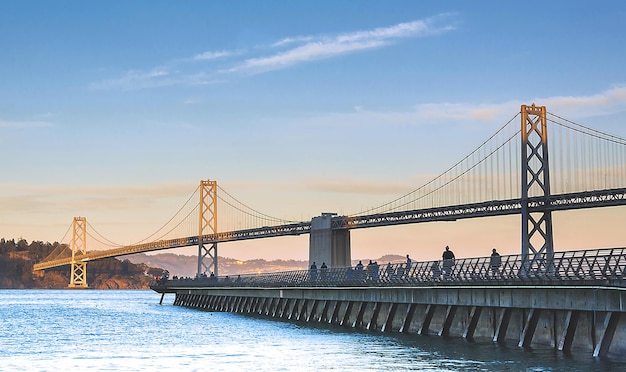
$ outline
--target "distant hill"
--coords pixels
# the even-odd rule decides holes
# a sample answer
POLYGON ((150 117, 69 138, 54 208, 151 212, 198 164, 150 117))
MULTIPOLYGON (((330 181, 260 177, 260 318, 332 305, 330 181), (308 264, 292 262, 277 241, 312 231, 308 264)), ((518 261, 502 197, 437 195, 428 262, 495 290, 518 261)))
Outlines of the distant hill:
MULTIPOLYGON (((299 270, 307 269, 308 261, 286 260, 274 260, 270 261, 259 259, 244 261, 226 257, 218 257, 218 273, 220 276, 241 274, 275 272, 299 270)), ((198 262, 197 256, 180 255, 169 253, 163 253, 152 255, 148 255, 143 253, 126 256, 126 258, 130 261, 136 264, 144 264, 151 267, 161 267, 169 271, 171 276, 193 277, 196 275, 198 262)))
MULTIPOLYGON (((261 259, 247 260, 247 261, 224 257, 218 257, 218 272, 219 276, 245 274, 300 270, 304 270, 308 268, 308 261, 296 260, 273 260, 269 261, 261 259)), ((162 253, 151 255, 140 253, 124 257, 131 262, 137 264, 144 264, 150 267, 160 267, 169 271, 171 276, 194 277, 197 271, 197 256, 181 255, 169 253, 162 253)), ((381 264, 390 262, 393 263, 404 262, 405 257, 398 255, 386 255, 376 259, 371 259, 381 264)), ((353 267, 360 260, 365 263, 369 262, 370 258, 352 260, 353 267)))

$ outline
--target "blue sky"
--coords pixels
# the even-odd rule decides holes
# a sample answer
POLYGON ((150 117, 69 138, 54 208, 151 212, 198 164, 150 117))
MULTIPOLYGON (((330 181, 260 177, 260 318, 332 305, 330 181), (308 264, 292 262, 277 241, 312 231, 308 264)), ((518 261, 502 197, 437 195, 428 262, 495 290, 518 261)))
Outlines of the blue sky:
MULTIPOLYGON (((548 106, 548 111, 626 138, 626 6, 620 1, 503 2, 499 1, 204 1, 164 2, 5 1, 0 3, 0 152, 0 237, 50 241, 59 240, 74 216, 84 216, 109 239, 125 243, 141 240, 163 224, 188 197, 201 179, 211 179, 255 209, 286 219, 306 220, 325 211, 347 213, 383 203, 419 186, 418 181, 442 172, 486 139, 528 102, 548 106)), ((519 248, 519 220, 505 219, 381 229, 353 233, 353 257, 405 252, 426 258, 437 257, 445 244, 467 246, 466 255, 481 254, 481 247, 495 245, 514 254, 519 248)), ((219 254, 240 258, 306 258, 308 241, 302 237, 224 245, 219 254)), ((610 229, 625 212, 618 207, 605 217, 589 235, 603 238, 585 240, 572 234, 581 218, 574 211, 561 219, 574 221, 559 228, 563 249, 625 244, 625 233, 610 229)))

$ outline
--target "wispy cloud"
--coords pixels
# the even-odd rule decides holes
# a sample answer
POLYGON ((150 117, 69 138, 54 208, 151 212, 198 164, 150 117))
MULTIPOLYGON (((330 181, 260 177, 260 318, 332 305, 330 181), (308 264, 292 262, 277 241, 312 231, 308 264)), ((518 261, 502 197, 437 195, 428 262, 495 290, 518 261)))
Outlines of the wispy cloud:
POLYGON ((475 105, 466 103, 457 103, 419 104, 415 106, 415 113, 419 120, 426 120, 435 121, 452 119, 457 120, 492 121, 510 114, 515 114, 512 110, 519 109, 522 104, 535 104, 541 106, 546 106, 548 111, 578 117, 587 117, 612 114, 626 110, 626 86, 616 86, 599 93, 586 96, 563 96, 530 98, 526 100, 510 101, 500 103, 475 105))
POLYGON ((361 106, 355 106, 351 111, 328 113, 300 120, 301 125, 314 127, 323 126, 331 128, 355 126, 362 127, 417 126, 444 123, 472 124, 483 123, 491 123, 495 125, 501 125, 516 115, 522 104, 534 104, 547 107, 550 112, 572 118, 581 118, 613 114, 626 111, 626 86, 617 86, 602 92, 586 96, 561 96, 512 100, 490 104, 478 104, 467 102, 420 103, 404 110, 380 111, 361 106))
POLYGON ((446 32, 456 29, 451 20, 451 14, 442 14, 435 17, 366 30, 362 30, 331 35, 318 35, 288 36, 266 46, 251 48, 252 52, 242 49, 205 51, 186 58, 175 58, 157 67, 140 70, 129 70, 119 78, 108 79, 92 84, 93 89, 122 89, 127 90, 153 88, 175 85, 193 85, 210 84, 223 81, 225 74, 232 73, 258 74, 292 66, 297 64, 332 58, 351 53, 379 48, 393 44, 402 39, 428 36, 446 32), (247 54, 247 58, 242 58, 247 54))
POLYGON ((167 85, 168 77, 170 73, 165 67, 158 67, 147 71, 129 70, 122 76, 118 78, 104 80, 98 83, 92 84, 92 88, 99 89, 119 88, 124 89, 137 89, 167 85))
POLYGON ((314 40, 314 36, 302 36, 298 37, 287 37, 272 44, 272 47, 281 47, 287 45, 296 43, 309 42, 314 40))
POLYGON ((198 61, 205 61, 218 59, 227 57, 239 54, 242 52, 228 51, 205 51, 205 52, 198 54, 193 57, 193 60, 198 61))
POLYGON ((626 85, 617 86, 600 93, 588 96, 560 96, 541 99, 537 99, 536 103, 547 107, 549 111, 556 113, 562 112, 566 112, 580 117, 584 117, 600 115, 608 115, 626 110, 626 85))
POLYGON ((393 25, 391 26, 340 34, 332 36, 302 36, 285 38, 273 44, 274 47, 301 44, 290 49, 267 56, 250 58, 235 66, 223 71, 228 72, 245 71, 251 73, 260 73, 280 69, 300 63, 330 58, 350 53, 387 46, 403 38, 426 36, 451 31, 456 27, 451 23, 440 25, 440 21, 447 17, 443 15, 436 17, 393 25))
POLYGON ((218 83, 224 79, 219 79, 213 78, 204 73, 185 74, 178 71, 174 71, 161 67, 146 71, 131 70, 127 72, 121 77, 112 79, 108 79, 91 85, 92 89, 111 89, 134 90, 163 87, 177 85, 206 85, 218 83))

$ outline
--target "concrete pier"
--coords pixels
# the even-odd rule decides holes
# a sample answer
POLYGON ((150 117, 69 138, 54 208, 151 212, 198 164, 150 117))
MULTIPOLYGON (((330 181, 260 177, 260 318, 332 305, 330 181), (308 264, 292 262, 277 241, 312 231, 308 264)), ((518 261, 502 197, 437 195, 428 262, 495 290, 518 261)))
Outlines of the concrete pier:
POLYGON ((607 286, 512 286, 464 285, 439 287, 308 287, 286 288, 218 287, 183 287, 168 286, 159 292, 176 293, 174 305, 210 311, 219 311, 258 315, 296 322, 323 322, 339 326, 373 331, 406 333, 420 335, 437 335, 443 337, 462 337, 470 341, 512 343, 524 348, 551 348, 564 352, 585 352, 596 357, 623 358, 626 353, 626 289, 607 286))

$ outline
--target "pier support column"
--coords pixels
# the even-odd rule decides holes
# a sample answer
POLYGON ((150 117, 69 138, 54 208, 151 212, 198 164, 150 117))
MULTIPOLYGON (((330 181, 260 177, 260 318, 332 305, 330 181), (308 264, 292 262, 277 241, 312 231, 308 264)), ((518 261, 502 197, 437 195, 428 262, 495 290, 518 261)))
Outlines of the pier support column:
POLYGON ((474 334, 478 324, 482 311, 482 306, 473 306, 471 309, 470 320, 464 332, 463 337, 469 341, 473 341, 474 334))
POLYGON ((566 318, 564 330, 563 334, 559 342, 558 346, 558 350, 563 351, 570 351, 573 340, 576 330, 578 323, 579 316, 580 312, 575 310, 569 310, 566 318))
POLYGON ((593 356, 596 357, 605 357, 607 354, 611 345, 614 335, 618 325, 621 313, 619 312, 608 312, 605 317, 604 326, 601 333, 599 342, 594 349, 593 356))
POLYGON ((323 262, 330 268, 337 267, 347 267, 351 266, 350 238, 350 233, 348 229, 332 229, 332 219, 335 213, 324 213, 320 216, 314 217, 311 222, 311 227, 309 249, 309 267, 314 261, 319 268, 323 262))

